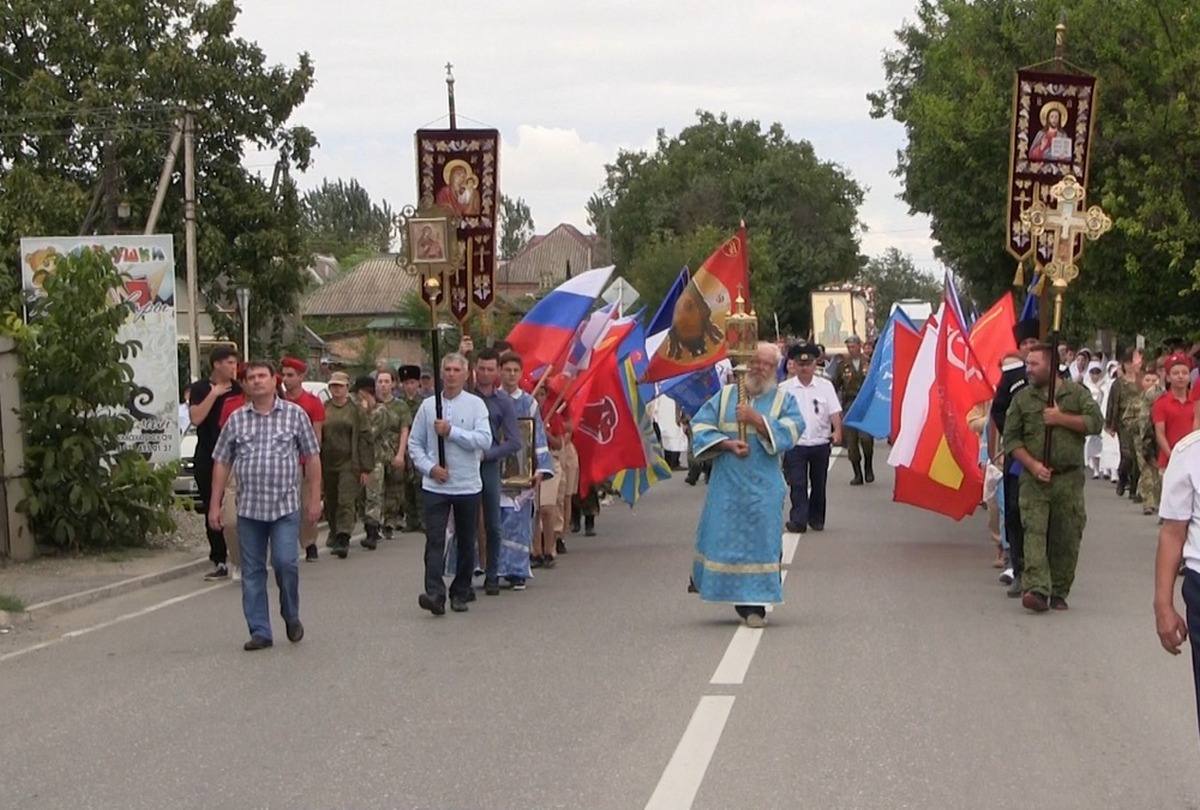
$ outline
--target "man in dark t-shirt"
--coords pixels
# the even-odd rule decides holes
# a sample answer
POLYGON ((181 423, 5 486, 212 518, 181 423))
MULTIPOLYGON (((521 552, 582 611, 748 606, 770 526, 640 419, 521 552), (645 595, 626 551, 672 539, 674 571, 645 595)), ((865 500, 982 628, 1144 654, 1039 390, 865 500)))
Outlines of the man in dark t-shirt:
MULTIPOLYGON (((1007 411, 1014 395, 1027 384, 1025 360, 1031 348, 1039 342, 1040 322, 1035 319, 1024 319, 1014 326, 1014 337, 1018 345, 1017 356, 1005 356, 1001 364, 1002 375, 991 406, 993 429, 990 433, 996 450, 989 449, 989 455, 994 458, 999 448, 999 437, 1003 435, 1007 411)), ((1024 532, 1021 520, 1018 498, 1020 465, 1013 459, 1006 457, 1003 461, 1004 534, 1009 548, 1009 566, 1001 576, 1001 581, 1008 585, 1007 596, 1014 598, 1022 597, 1022 575, 1024 559, 1024 532)))
MULTIPOLYGON (((202 380, 192 383, 189 412, 191 423, 197 427, 197 445, 194 458, 194 475, 200 495, 202 510, 206 514, 213 494, 212 490, 213 452, 221 430, 220 417, 226 398, 242 394, 236 381, 238 366, 238 352, 230 346, 217 346, 210 354, 211 375, 209 380, 202 380)), ((210 581, 228 577, 227 548, 223 532, 206 524, 206 531, 210 547, 210 558, 215 568, 204 577, 210 581)))

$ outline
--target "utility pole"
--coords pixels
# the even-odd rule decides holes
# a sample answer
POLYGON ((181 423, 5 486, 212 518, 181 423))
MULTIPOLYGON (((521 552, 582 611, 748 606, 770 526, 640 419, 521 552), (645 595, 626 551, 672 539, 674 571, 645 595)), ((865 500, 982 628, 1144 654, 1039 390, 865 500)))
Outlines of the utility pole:
POLYGON ((183 139, 184 143, 184 171, 185 191, 184 208, 186 255, 186 276, 189 304, 189 372, 192 382, 200 378, 199 318, 199 297, 197 277, 196 197, 195 184, 195 151, 194 146, 195 124, 193 111, 189 110, 184 115, 183 139))
POLYGON ((177 120, 172 123, 174 131, 170 145, 159 180, 154 201, 145 226, 144 235, 150 235, 154 234, 163 203, 170 183, 170 179, 181 147, 183 134, 183 123, 177 120))
POLYGON ((102 158, 104 213, 105 233, 110 234, 116 234, 118 229, 118 176, 117 153, 115 142, 110 134, 106 139, 102 148, 102 158))

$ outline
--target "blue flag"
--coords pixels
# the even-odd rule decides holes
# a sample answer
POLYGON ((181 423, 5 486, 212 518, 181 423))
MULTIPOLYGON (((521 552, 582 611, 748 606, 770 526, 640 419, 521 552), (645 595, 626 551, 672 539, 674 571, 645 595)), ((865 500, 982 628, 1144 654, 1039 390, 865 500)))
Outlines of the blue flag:
POLYGON ((659 308, 645 329, 645 335, 656 335, 669 329, 672 325, 676 302, 689 282, 689 268, 684 267, 664 298, 659 308))
POLYGON ((679 409, 691 419, 705 402, 721 389, 720 378, 715 366, 667 380, 660 384, 660 393, 669 397, 675 401, 679 409), (666 384, 670 384, 670 388, 663 388, 666 384))
POLYGON ((1039 318, 1039 299, 1037 295, 1032 292, 1039 282, 1038 273, 1035 271, 1024 302, 1022 311, 1018 320, 1020 321, 1039 318))
POLYGON ((844 416, 845 426, 865 432, 877 438, 887 438, 891 430, 892 394, 894 371, 894 337, 897 320, 903 321, 905 325, 916 331, 911 321, 898 307, 889 319, 877 343, 869 372, 858 395, 844 416))

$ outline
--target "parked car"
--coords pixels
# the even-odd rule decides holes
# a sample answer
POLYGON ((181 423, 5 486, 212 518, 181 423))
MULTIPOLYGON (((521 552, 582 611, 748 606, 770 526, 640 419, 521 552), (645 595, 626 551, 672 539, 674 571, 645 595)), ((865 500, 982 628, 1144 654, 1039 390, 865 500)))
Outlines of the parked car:
POLYGON ((198 436, 195 426, 190 426, 181 438, 180 449, 180 463, 178 472, 173 485, 175 495, 188 501, 199 507, 200 493, 194 477, 194 458, 198 441, 198 436))
POLYGON ((315 395, 324 403, 329 402, 331 398, 328 383, 320 381, 304 381, 302 384, 303 389, 308 392, 315 395))

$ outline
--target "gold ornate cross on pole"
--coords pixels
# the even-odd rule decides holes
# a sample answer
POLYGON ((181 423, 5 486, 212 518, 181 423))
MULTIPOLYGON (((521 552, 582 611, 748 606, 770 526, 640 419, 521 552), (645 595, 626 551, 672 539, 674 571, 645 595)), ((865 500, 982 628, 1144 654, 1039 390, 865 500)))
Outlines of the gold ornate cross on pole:
POLYGON ((1050 189, 1050 195, 1054 202, 1053 208, 1040 201, 1035 201, 1021 215, 1022 222, 1035 239, 1046 233, 1051 234, 1054 240, 1054 248, 1051 261, 1044 266, 1043 273, 1051 281, 1055 296, 1053 331, 1060 331, 1063 293, 1079 274, 1079 267, 1075 264, 1074 245, 1080 235, 1094 242, 1110 230, 1113 224, 1111 218, 1098 206, 1083 209, 1086 191, 1074 176, 1069 175, 1050 189))

